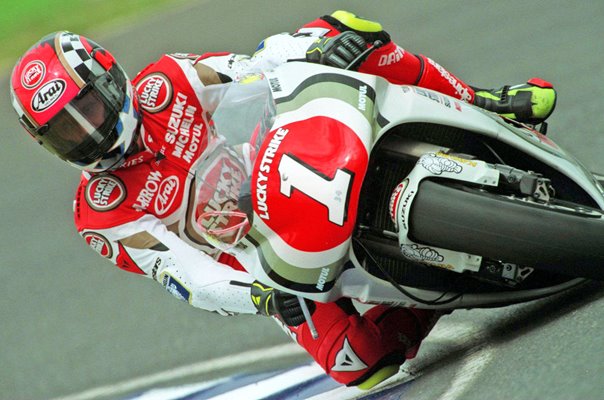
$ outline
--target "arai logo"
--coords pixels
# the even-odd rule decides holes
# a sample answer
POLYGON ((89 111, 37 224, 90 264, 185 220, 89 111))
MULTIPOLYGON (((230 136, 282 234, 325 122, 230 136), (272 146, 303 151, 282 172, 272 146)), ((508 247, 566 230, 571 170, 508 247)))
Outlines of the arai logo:
POLYGON ((178 178, 174 175, 165 179, 160 185, 158 190, 158 194, 155 200, 155 208, 158 215, 163 215, 169 210, 178 194, 179 182, 178 178))
POLYGON ((46 110, 52 106, 64 93, 66 88, 66 82, 61 79, 55 79, 45 84, 37 90, 32 99, 32 104, 31 104, 33 111, 38 112, 42 112, 46 110))

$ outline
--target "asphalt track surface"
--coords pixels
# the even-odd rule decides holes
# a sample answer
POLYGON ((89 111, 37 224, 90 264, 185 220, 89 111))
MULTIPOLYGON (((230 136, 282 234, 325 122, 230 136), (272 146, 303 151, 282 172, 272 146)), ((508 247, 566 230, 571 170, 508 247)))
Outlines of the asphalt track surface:
MULTIPOLYGON (((0 399, 43 399, 83 393, 97 387, 113 387, 119 383, 213 360, 240 360, 234 363, 211 364, 193 376, 176 374, 162 385, 209 379, 237 372, 256 372, 309 361, 302 353, 289 351, 263 361, 234 356, 263 348, 277 349, 290 342, 272 322, 259 317, 221 317, 197 310, 172 298, 153 282, 118 270, 93 253, 77 235, 72 223, 71 204, 79 173, 44 152, 19 127, 8 100, 7 71, 0 71, 0 129, 1 220, 0 241, 0 399)), ((473 85, 488 87, 521 82, 535 75, 554 82, 559 92, 558 108, 550 120, 550 136, 593 170, 604 171, 604 93, 603 2, 531 1, 332 1, 307 0, 302 2, 201 0, 143 21, 137 21, 94 37, 113 52, 131 75, 164 52, 232 51, 250 54, 261 38, 280 31, 289 31, 321 14, 344 8, 381 21, 398 43, 409 51, 427 54, 473 85)), ((417 377, 401 397, 407 399, 600 399, 604 397, 604 311, 604 286, 596 284, 542 301, 502 309, 459 311, 438 323, 439 334, 428 340, 417 360, 408 367, 417 377)), ((118 398, 126 392, 113 392, 107 397, 118 398)))

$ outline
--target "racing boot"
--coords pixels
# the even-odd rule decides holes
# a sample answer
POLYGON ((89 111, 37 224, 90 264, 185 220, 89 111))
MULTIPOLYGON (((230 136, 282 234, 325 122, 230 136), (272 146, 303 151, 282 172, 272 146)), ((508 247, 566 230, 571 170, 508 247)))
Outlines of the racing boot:
MULTIPOLYGON (((451 313, 448 311, 425 310, 410 308, 398 308, 382 306, 376 306, 365 313, 362 317, 373 321, 379 327, 385 341, 397 341, 404 344, 405 350, 403 359, 407 360, 415 358, 418 352, 423 339, 427 336, 441 316, 451 313)), ((355 385, 359 388, 365 390, 369 389, 382 382, 397 373, 400 369, 400 364, 390 364, 380 368, 375 372, 366 377, 360 382, 355 385)))
POLYGON ((542 123, 550 116, 554 109, 556 104, 556 92, 551 83, 538 78, 532 78, 527 83, 513 86, 506 85, 498 89, 486 89, 474 88, 474 99, 473 104, 479 107, 499 114, 505 117, 524 123, 535 125, 542 123))
POLYGON ((298 342, 333 379, 347 386, 356 386, 364 390, 370 389, 398 372, 405 360, 415 357, 422 341, 442 314, 431 310, 424 310, 378 306, 374 307, 361 316, 354 308, 349 299, 341 299, 334 303, 317 303, 312 318, 318 334, 318 338, 313 338, 307 323, 296 326, 287 326, 283 323, 283 328, 298 342))

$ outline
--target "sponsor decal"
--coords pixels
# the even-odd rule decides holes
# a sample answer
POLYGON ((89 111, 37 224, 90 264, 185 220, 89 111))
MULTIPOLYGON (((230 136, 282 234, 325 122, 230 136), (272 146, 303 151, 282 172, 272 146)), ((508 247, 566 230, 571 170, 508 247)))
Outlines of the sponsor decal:
POLYGON ((423 89, 418 87, 414 87, 413 89, 416 93, 444 106, 448 108, 453 109, 453 108, 457 111, 462 112, 462 108, 459 102, 451 99, 445 96, 432 91, 423 89))
POLYGON ((318 281, 316 286, 317 290, 323 291, 326 282, 330 271, 330 269, 326 267, 325 267, 323 268, 322 268, 319 276, 318 281))
POLYGON ((147 179, 143 188, 139 193, 135 202, 133 206, 136 210, 141 211, 146 210, 149 206, 154 196, 158 191, 163 177, 160 171, 152 171, 147 177, 147 179))
POLYGON ((427 61, 440 73, 442 78, 447 81, 460 97, 460 99, 469 102, 473 99, 469 92, 467 88, 465 88, 462 82, 458 81, 456 77, 451 74, 444 68, 430 58, 426 57, 427 61))
POLYGON ((450 159, 460 163, 468 165, 471 167, 475 167, 477 166, 477 162, 452 155, 439 152, 435 154, 437 156, 450 159))
POLYGON ((407 245, 409 244, 404 244, 400 246, 401 253, 406 257, 410 259, 425 262, 444 262, 444 257, 434 249, 427 247, 421 247, 416 244, 407 245))
MULTIPOLYGON (((242 182, 246 177, 244 167, 237 162, 230 153, 222 154, 206 170, 206 174, 199 177, 203 181, 199 187, 197 198, 199 202, 196 212, 196 220, 199 225, 205 229, 227 229, 238 224, 241 220, 233 215, 226 214, 208 215, 203 214, 215 211, 224 211, 228 212, 237 210, 237 204, 236 199, 238 199, 242 182)), ((232 235, 237 234, 234 229, 232 235)))
POLYGON ((268 176, 270 172, 272 163, 276 153, 281 143, 290 130, 287 129, 279 128, 273 136, 263 154, 258 171, 256 183, 256 202, 259 217, 266 220, 270 219, 266 201, 267 199, 267 188, 268 176))
POLYGON ((278 78, 270 78, 269 81, 270 86, 272 91, 275 92, 281 92, 282 90, 282 88, 278 78))
POLYGON ((198 108, 188 103, 188 96, 178 91, 175 99, 168 122, 165 138, 166 144, 175 144, 171 154, 177 158, 181 158, 191 164, 196 158, 197 152, 202 144, 202 140, 207 141, 203 136, 204 130, 204 123, 200 122, 194 125, 196 112, 198 108))
POLYGON ((422 156, 418 162, 422 166, 433 174, 436 175, 440 175, 445 172, 450 173, 460 174, 464 168, 458 162, 451 159, 440 157, 434 154, 427 154, 422 156))
POLYGON ((133 206, 136 210, 141 211, 148 209, 154 199, 154 210, 158 216, 162 215, 169 211, 179 192, 179 180, 177 176, 172 175, 164 179, 161 171, 152 171, 148 175, 143 188, 139 193, 133 206))
POLYGON ((142 163, 145 161, 145 154, 138 154, 140 155, 133 156, 127 159, 120 167, 122 169, 128 168, 142 163))
MULTIPOLYGON (((412 199, 415 194, 415 190, 412 190, 405 198, 402 205, 402 209, 405 210, 409 205, 410 200, 412 199)), ((406 222, 406 218, 404 210, 400 215, 400 225, 404 228, 402 229, 407 230, 408 228, 406 222)))
POLYGON ((60 99, 65 92, 66 88, 66 82, 62 79, 54 79, 41 86, 36 92, 32 98, 31 107, 34 112, 42 112, 48 109, 60 99))
POLYGON ((118 254, 116 258, 116 265, 121 269, 125 271, 134 273, 144 275, 145 273, 137 264, 132 258, 120 241, 118 243, 118 254))
POLYGON ((170 56, 177 59, 184 59, 188 60, 195 61, 201 57, 202 56, 192 53, 171 53, 170 56))
POLYGON ((46 72, 45 64, 38 60, 35 60, 28 63, 23 70, 21 78, 21 82, 24 87, 28 89, 32 89, 38 86, 42 81, 46 72))
POLYGON ((85 194, 85 198, 89 206, 94 210, 102 212, 109 211, 116 208, 126 197, 126 189, 122 181, 114 175, 98 175, 91 178, 86 187, 85 194))
POLYGON ((389 53, 381 55, 378 62, 378 66, 380 67, 387 66, 400 61, 404 56, 405 53, 403 49, 398 46, 397 45, 395 49, 389 53))
POLYGON ((173 91, 171 83, 165 75, 160 73, 154 73, 145 77, 137 84, 136 88, 139 95, 140 104, 142 108, 151 113, 156 113, 165 109, 172 100, 173 91))
POLYGON ((191 292, 181 283, 176 279, 167 273, 163 273, 161 276, 162 281, 162 285, 166 288, 167 291, 180 300, 184 301, 189 302, 191 296, 191 292))
POLYGON ((103 257, 108 258, 112 258, 113 252, 110 242, 102 235, 98 233, 90 231, 83 234, 83 238, 90 247, 103 257))
POLYGON ((335 361, 333 366, 331 369, 332 371, 341 372, 353 372, 360 371, 368 367, 356 353, 351 346, 346 335, 343 343, 342 347, 336 355, 335 361))
POLYGON ((155 209, 156 213, 160 216, 164 214, 169 210, 178 194, 179 186, 179 181, 176 176, 172 175, 167 178, 161 182, 158 189, 158 193, 155 202, 155 209))
POLYGON ((366 110, 367 94, 367 86, 362 84, 359 88, 358 102, 358 106, 357 106, 359 110, 364 111, 366 110))
POLYGON ((389 206, 389 210, 391 219, 394 223, 396 220, 396 209, 398 202, 398 200, 404 191, 408 183, 408 179, 405 179, 397 185, 392 194, 390 199, 389 206))

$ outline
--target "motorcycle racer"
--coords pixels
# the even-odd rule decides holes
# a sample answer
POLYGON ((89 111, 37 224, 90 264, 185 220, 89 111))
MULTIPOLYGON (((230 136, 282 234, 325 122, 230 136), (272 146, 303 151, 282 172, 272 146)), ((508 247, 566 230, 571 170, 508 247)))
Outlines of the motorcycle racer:
POLYGON ((294 297, 256 282, 234 258, 207 243, 195 222, 201 214, 222 207, 213 190, 200 202, 192 171, 194 166, 202 161, 207 163, 206 176, 221 190, 228 191, 230 181, 244 177, 247 169, 231 153, 219 151, 221 143, 208 124, 211 100, 207 98, 208 89, 291 60, 303 60, 341 67, 355 59, 366 44, 379 40, 384 44, 368 56, 357 70, 382 76, 394 83, 423 86, 529 122, 540 122, 549 116, 555 104, 555 93, 547 83, 534 81, 520 87, 497 90, 475 90, 427 57, 410 54, 392 42, 379 24, 359 18, 350 13, 340 11, 307 24, 295 34, 276 35, 264 40, 252 57, 228 53, 165 55, 139 73, 131 82, 110 53, 91 40, 69 32, 59 32, 45 37, 27 52, 17 64, 10 79, 13 105, 27 131, 48 150, 83 171, 74 204, 75 223, 79 233, 93 249, 122 269, 149 277, 159 282, 172 294, 196 307, 226 315, 242 313, 278 316, 295 338, 333 378, 345 384, 369 388, 396 372, 398 365, 415 355, 421 342, 439 317, 432 311, 376 306, 361 316, 346 298, 330 304, 308 303, 320 338, 315 341, 294 297), (342 35, 351 31, 357 35, 342 35))

